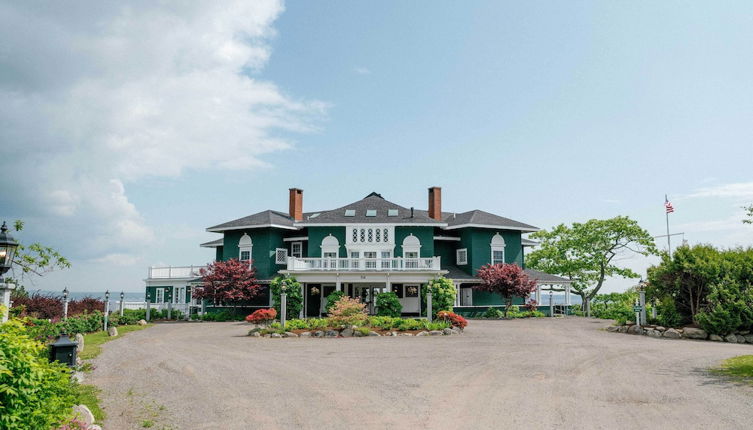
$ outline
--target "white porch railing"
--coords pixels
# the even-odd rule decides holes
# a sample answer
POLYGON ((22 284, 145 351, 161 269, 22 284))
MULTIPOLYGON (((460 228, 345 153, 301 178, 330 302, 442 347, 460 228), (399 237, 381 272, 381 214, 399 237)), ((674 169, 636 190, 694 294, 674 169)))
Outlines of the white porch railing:
POLYGON ((200 277, 199 270, 207 266, 168 266, 166 267, 150 267, 148 273, 148 278, 153 279, 187 278, 200 277))
POLYGON ((440 257, 436 256, 427 258, 314 258, 304 258, 288 257, 287 264, 287 270, 292 271, 403 271, 436 271, 441 270, 440 263, 440 257))

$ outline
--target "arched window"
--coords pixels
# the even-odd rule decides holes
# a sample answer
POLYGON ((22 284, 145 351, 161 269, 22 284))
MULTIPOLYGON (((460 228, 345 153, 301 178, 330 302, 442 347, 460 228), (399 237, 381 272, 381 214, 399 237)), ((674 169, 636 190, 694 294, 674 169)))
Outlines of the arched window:
POLYGON ((322 240, 321 247, 322 257, 327 258, 337 258, 339 254, 339 247, 340 247, 338 239, 330 234, 322 240))
POLYGON ((405 238, 402 243, 403 258, 418 258, 420 254, 420 250, 421 246, 419 239, 411 234, 405 238))
POLYGON ((252 250, 253 244, 251 239, 249 235, 245 233, 240 239, 238 244, 239 250, 239 255, 238 259, 241 261, 251 261, 252 257, 252 250))
POLYGON ((491 264, 501 264, 505 263, 505 248, 506 244, 502 236, 497 232, 493 237, 490 244, 491 250, 491 264))

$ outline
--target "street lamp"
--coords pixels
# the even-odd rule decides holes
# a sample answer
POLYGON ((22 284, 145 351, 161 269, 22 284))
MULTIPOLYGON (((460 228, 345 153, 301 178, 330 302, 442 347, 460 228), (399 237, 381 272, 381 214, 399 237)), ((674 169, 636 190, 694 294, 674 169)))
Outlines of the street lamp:
POLYGON ((110 294, 108 289, 105 293, 105 303, 104 324, 104 331, 107 331, 108 327, 109 306, 109 298, 110 294))
POLYGON ((124 313, 124 298, 125 296, 123 291, 121 291, 120 296, 120 316, 122 317, 124 313))
MULTIPOLYGON (((4 274, 10 270, 12 265, 16 250, 19 244, 11 235, 7 233, 8 229, 4 221, 0 229, 0 275, 4 274)), ((0 322, 5 322, 8 318, 8 313, 10 306, 10 293, 16 286, 12 284, 2 282, 2 278, 0 278, 0 297, 2 300, 0 303, 5 309, 0 316, 0 322)))
POLYGON ((67 319, 68 309, 68 303, 69 291, 66 286, 63 291, 63 319, 65 320, 67 319))

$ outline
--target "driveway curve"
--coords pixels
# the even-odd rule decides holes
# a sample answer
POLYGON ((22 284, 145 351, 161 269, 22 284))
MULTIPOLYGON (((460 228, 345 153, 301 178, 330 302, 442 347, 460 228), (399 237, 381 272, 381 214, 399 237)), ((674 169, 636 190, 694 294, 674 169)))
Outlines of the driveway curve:
POLYGON ((156 429, 333 429, 472 428, 699 429, 750 429, 753 425, 753 387, 721 380, 706 371, 728 357, 753 353, 753 346, 682 340, 667 340, 605 332, 606 321, 580 318, 497 321, 471 321, 464 335, 435 337, 380 337, 323 339, 270 339, 245 337, 249 326, 244 323, 163 323, 104 345, 90 380, 102 389, 103 405, 108 415, 105 429, 142 429, 146 424, 156 429))

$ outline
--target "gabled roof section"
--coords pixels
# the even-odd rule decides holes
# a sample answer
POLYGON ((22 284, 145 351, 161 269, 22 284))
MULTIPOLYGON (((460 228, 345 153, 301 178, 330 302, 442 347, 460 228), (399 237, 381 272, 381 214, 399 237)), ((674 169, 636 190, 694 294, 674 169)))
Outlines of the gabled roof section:
POLYGON ((206 231, 213 232, 222 232, 228 230, 271 227, 294 230, 298 229, 293 224, 294 219, 286 213, 271 210, 267 210, 241 218, 211 227, 207 228, 206 231))
POLYGON ((200 247, 212 248, 216 248, 222 246, 223 246, 224 240, 225 239, 221 238, 212 241, 200 244, 200 247))
POLYGON ((399 224, 421 224, 442 227, 446 223, 429 218, 426 211, 415 210, 411 218, 411 210, 386 200, 378 193, 372 192, 363 199, 336 209, 304 214, 304 220, 295 224, 301 226, 324 224, 374 224, 378 223, 399 224), (355 212, 353 216, 345 216, 346 210, 355 212), (397 210, 397 215, 389 216, 389 210, 397 210), (376 211, 373 216, 366 216, 367 211, 376 211))
POLYGON ((537 227, 497 215, 480 210, 473 210, 468 212, 458 213, 442 212, 443 219, 448 225, 447 230, 468 227, 491 228, 513 230, 528 232, 539 231, 537 227))

